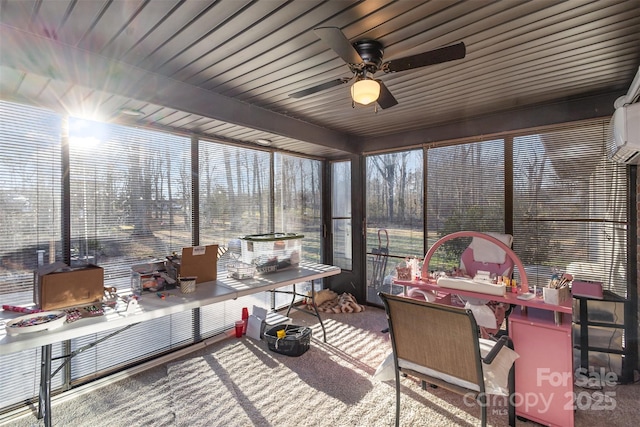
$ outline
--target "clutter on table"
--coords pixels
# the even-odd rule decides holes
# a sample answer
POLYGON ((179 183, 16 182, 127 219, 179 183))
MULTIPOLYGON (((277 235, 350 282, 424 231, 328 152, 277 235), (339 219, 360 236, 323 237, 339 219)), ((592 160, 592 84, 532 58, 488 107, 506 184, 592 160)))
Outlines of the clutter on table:
POLYGON ((7 321, 6 324, 6 332, 10 335, 14 335, 37 332, 45 330, 58 328, 64 324, 66 320, 66 313, 63 311, 46 311, 42 312, 32 313, 7 321))

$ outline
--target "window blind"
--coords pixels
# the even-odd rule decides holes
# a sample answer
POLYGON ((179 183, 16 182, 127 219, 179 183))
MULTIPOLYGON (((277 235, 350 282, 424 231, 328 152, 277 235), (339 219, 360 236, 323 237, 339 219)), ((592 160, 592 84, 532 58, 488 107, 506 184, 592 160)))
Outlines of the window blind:
MULTIPOLYGON (((104 284, 123 290, 130 289, 131 266, 157 259, 162 260, 174 251, 179 253, 183 247, 191 246, 192 239, 191 212, 191 143, 189 138, 148 130, 75 118, 69 118, 71 258, 71 264, 95 263, 104 268, 104 284)), ((185 312, 142 323, 74 357, 71 363, 71 380, 73 381, 169 350, 193 341, 193 325, 191 313, 185 312)), ((74 339, 71 344, 72 351, 114 331, 74 339)))
POLYGON ((528 269, 527 274, 530 283, 545 285, 554 271, 567 271, 582 279, 602 281, 606 288, 626 297, 627 211, 627 185, 625 166, 611 161, 607 158, 605 150, 606 121, 599 120, 590 122, 559 127, 555 129, 535 134, 524 135, 514 138, 514 249, 528 269))
MULTIPOLYGON (((61 180, 60 153, 61 117, 49 111, 8 102, 0 101, 0 199, 0 298, 2 304, 17 305, 33 303, 33 270, 40 265, 47 264, 61 259, 60 228, 61 202, 61 180)), ((40 354, 38 349, 0 356, 0 406, 4 407, 23 402, 38 393, 40 354)), ((53 388, 60 386, 60 374, 51 380, 53 388)), ((60 344, 51 347, 54 357, 60 354, 60 344)))
MULTIPOLYGON (((197 174, 200 185, 192 186, 191 139, 161 132, 60 116, 47 111, 0 101, 0 132, 3 154, 1 158, 0 191, 2 198, 0 293, 5 304, 28 304, 33 302, 33 271, 37 266, 70 257, 72 265, 96 263, 105 269, 105 284, 128 292, 132 265, 158 259, 193 243, 193 221, 198 220, 199 244, 226 244, 242 235, 276 231, 304 233, 307 246, 302 258, 321 262, 321 161, 204 141, 199 141, 197 174), (63 220, 70 224, 70 254, 62 254, 61 232, 63 220), (62 200, 61 170, 69 171, 69 200, 62 200), (192 188, 199 188, 199 206, 193 207, 192 188), (69 144, 69 160, 62 158, 62 141, 69 144), (69 204, 70 218, 60 218, 64 202, 69 204)), ((54 390, 69 381, 72 386, 223 331, 241 316, 241 308, 255 305, 280 307, 289 302, 290 296, 273 301, 271 293, 263 293, 141 323, 75 356, 68 371, 61 370, 51 382, 54 390)), ((32 350, 0 357, 0 405, 4 410, 36 396, 39 382, 40 351, 32 350)), ((107 331, 72 340, 67 353, 108 336, 115 331, 107 331)), ((60 356, 66 343, 53 345, 53 357, 60 356)))
MULTIPOLYGON (((426 193, 425 209, 427 228, 427 249, 440 238, 454 232, 466 230, 503 233, 505 229, 505 171, 504 140, 498 139, 457 145, 427 148, 426 193)), ((459 266, 461 253, 469 244, 471 239, 460 238, 449 241, 442 245, 431 260, 430 269, 447 269, 459 266)))

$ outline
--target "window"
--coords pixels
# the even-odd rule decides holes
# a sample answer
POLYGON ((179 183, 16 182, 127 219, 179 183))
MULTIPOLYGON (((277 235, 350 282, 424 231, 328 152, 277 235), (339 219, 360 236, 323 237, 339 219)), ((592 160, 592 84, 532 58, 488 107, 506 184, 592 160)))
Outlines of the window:
POLYGON ((423 233, 424 221, 423 150, 412 150, 401 152, 367 156, 366 162, 366 207, 367 229, 366 240, 368 259, 367 266, 368 300, 378 302, 377 292, 384 290, 389 291, 390 279, 386 277, 395 272, 395 267, 408 256, 422 257, 425 251, 423 233))
MULTIPOLYGON (((191 172, 190 139, 169 134, 123 126, 69 118, 71 256, 72 264, 95 263, 104 268, 104 284, 122 289, 130 288, 131 266, 157 259, 162 260, 173 252, 192 245, 191 207, 191 172)), ((71 363, 73 380, 156 354, 193 341, 192 317, 189 311, 141 323, 111 339, 105 341, 73 358, 71 363)), ((113 330, 72 340, 72 351, 113 332, 113 330)))
MULTIPOLYGON (((231 146, 209 141, 199 141, 200 209, 200 244, 216 244, 233 249, 221 257, 220 263, 228 262, 234 257, 233 248, 240 250, 238 238, 246 235, 270 232, 273 221, 270 207, 271 169, 271 156, 269 152, 231 146)), ((221 332, 230 324, 241 317, 243 307, 251 308, 254 304, 264 308, 270 305, 266 292, 200 308, 202 337, 210 336, 221 332)))
MULTIPOLYGON (((47 111, 0 101, 0 135, 2 146, 0 185, 2 221, 0 225, 0 292, 3 304, 29 304, 33 302, 33 270, 39 265, 70 258, 72 265, 96 263, 105 269, 105 285, 129 291, 132 265, 159 259, 194 243, 226 245, 242 235, 278 231, 304 234, 303 260, 321 262, 321 161, 198 140, 198 156, 193 156, 191 138, 154 131, 60 116, 47 111), (62 234, 63 224, 70 227, 70 248, 64 253, 62 234), (69 189, 63 188, 62 170, 69 172, 69 189), (193 187, 199 189, 197 210, 193 205, 193 187), (192 175, 192 158, 198 158, 197 174, 192 175), (63 206, 68 207, 70 216, 62 217, 63 206), (195 187, 191 177, 198 175, 200 179, 195 187), (68 146, 68 160, 63 154, 68 146)), ((289 303, 290 296, 275 297, 269 292, 140 323, 78 354, 52 380, 53 389, 80 384, 96 377, 221 332, 241 316, 241 308, 255 305, 279 307, 289 303)), ((32 350, 0 356, 0 406, 5 410, 38 395, 40 350, 32 350)), ((54 358, 112 334, 111 330, 53 345, 54 358)))
MULTIPOLYGON (((486 232, 505 232, 505 164, 503 140, 490 140, 443 147, 429 148, 427 152, 427 175, 426 180, 427 194, 426 198, 427 248, 431 246, 437 239, 454 232, 468 230, 486 232)), ((442 245, 431 260, 430 268, 447 270, 459 264, 460 256, 472 239, 459 238, 447 242, 442 245)))
POLYGON ((322 161, 308 159, 277 153, 274 155, 275 171, 275 231, 294 232, 304 235, 303 244, 303 255, 305 260, 315 262, 321 262, 322 258, 322 161))
POLYGON ((531 284, 545 285, 554 269, 571 272, 575 276, 583 279, 602 281, 609 290, 626 297, 627 225, 627 184, 625 166, 608 160, 604 148, 607 122, 601 120, 584 124, 567 126, 542 133, 521 136, 514 139, 514 248, 527 268, 527 276, 531 284))
POLYGON ((270 189, 272 185, 270 167, 271 157, 268 152, 237 147, 206 141, 200 141, 199 147, 200 203, 200 243, 216 243, 226 246, 229 241, 246 235, 270 232, 273 226, 273 219, 270 213, 270 189))
MULTIPOLYGON (((0 101, 0 142, 2 149, 0 160, 0 292, 2 304, 20 305, 33 303, 33 271, 37 266, 61 260, 61 237, 60 228, 61 206, 61 116, 48 111, 7 102, 0 101)), ((0 356, 0 407, 19 403, 37 394, 39 379, 39 351, 32 350, 0 356)), ((52 380, 53 387, 60 385, 60 375, 52 380)), ((53 346, 54 355, 59 354, 61 345, 53 346)))
MULTIPOLYGON (((285 154, 274 153, 274 181, 275 199, 274 206, 275 226, 274 230, 302 234, 302 256, 305 261, 321 263, 324 261, 322 255, 322 239, 323 235, 322 218, 322 162, 317 160, 303 158, 285 154)), ((274 294, 272 304, 276 307, 281 307, 290 303, 291 297, 285 294, 274 294)), ((311 283, 297 285, 296 292, 308 292, 311 288, 311 283)), ((313 285, 317 291, 323 288, 322 281, 316 281, 313 285)), ((292 290, 292 287, 283 287, 283 291, 292 290)))

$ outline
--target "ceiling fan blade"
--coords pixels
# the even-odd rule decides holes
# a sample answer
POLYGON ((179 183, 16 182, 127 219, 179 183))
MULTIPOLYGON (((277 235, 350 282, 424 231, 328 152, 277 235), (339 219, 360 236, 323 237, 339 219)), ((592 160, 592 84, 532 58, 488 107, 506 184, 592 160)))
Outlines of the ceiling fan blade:
POLYGON ((383 109, 386 109, 398 104, 398 102, 388 89, 384 83, 380 80, 376 79, 376 80, 380 85, 380 94, 377 100, 378 105, 383 109))
POLYGON ((359 54, 340 29, 336 27, 320 27, 314 29, 314 33, 333 50, 348 64, 358 64, 363 62, 363 61, 359 54))
POLYGON ((300 98, 340 85, 346 83, 352 79, 346 77, 342 78, 326 82, 303 90, 290 94, 289 93, 289 97, 294 98, 300 98))
POLYGON ((440 48, 419 54, 386 62, 382 67, 385 72, 398 72, 407 70, 441 63, 464 58, 466 54, 466 48, 463 42, 461 42, 456 44, 440 48))

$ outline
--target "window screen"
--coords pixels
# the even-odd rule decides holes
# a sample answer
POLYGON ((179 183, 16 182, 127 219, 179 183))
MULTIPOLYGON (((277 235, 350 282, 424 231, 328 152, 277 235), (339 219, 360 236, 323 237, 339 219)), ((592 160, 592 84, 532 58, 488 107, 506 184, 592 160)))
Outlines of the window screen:
POLYGON ((322 226, 322 182, 321 178, 322 162, 317 160, 303 158, 290 155, 276 153, 274 157, 275 183, 274 182, 275 196, 274 214, 276 227, 275 231, 289 232, 303 234, 303 258, 308 261, 321 262, 322 246, 321 248, 322 226))
MULTIPOLYGON (((232 242, 245 235, 271 232, 273 220, 270 211, 270 191, 271 185, 270 170, 271 156, 269 152, 221 144, 209 141, 199 141, 200 209, 200 244, 217 244, 226 248, 232 242)), ((269 307, 270 297, 266 292, 200 308, 201 322, 201 332, 203 336, 210 336, 222 331, 236 320, 241 318, 243 306, 251 310, 253 305, 269 307)), ((219 263, 223 265, 233 259, 233 251, 228 251, 221 258, 219 263)))
POLYGON ((331 210, 332 244, 333 264, 345 270, 351 270, 353 266, 353 255, 352 251, 353 247, 352 229, 351 182, 351 163, 346 161, 336 162, 331 164, 332 195, 331 200, 332 205, 331 210))
POLYGON ((382 291, 390 292, 390 280, 387 276, 395 273, 395 267, 400 264, 409 256, 421 257, 425 254, 423 232, 424 222, 423 149, 391 153, 380 154, 368 156, 366 160, 366 207, 367 229, 366 239, 367 251, 367 269, 368 299, 380 303, 377 292, 382 291))
MULTIPOLYGON (((505 232, 505 173, 504 140, 492 140, 451 146, 428 148, 427 153, 426 185, 427 191, 425 206, 427 227, 427 246, 430 247, 437 239, 454 232, 466 230, 485 232, 505 232)), ((431 260, 430 268, 447 270, 458 266, 462 252, 470 243, 470 239, 460 238, 443 243, 431 260)))
POLYGON ((606 288, 624 297, 626 293, 627 215, 627 190, 625 166, 608 160, 604 148, 607 123, 603 120, 569 126, 536 134, 525 135, 514 138, 514 249, 527 267, 527 275, 530 283, 539 285, 547 283, 554 270, 568 271, 578 278, 602 281, 606 288))
MULTIPOLYGON (((39 265, 47 264, 61 259, 60 228, 61 202, 61 148, 60 141, 62 120, 60 116, 48 111, 7 102, 0 100, 0 141, 2 152, 0 159, 0 298, 1 304, 18 305, 33 303, 33 271, 39 265)), ((0 407, 20 403, 37 394, 39 380, 40 350, 29 350, 0 356, 0 407)), ((60 354, 61 344, 52 347, 54 356, 60 354)), ((53 388, 60 385, 60 375, 52 380, 53 388)))
MULTIPOLYGON (((162 260, 174 251, 180 252, 183 247, 191 246, 192 239, 191 212, 191 144, 190 139, 169 134, 123 126, 69 118, 71 257, 71 264, 96 263, 104 268, 104 284, 122 289, 130 288, 131 266, 157 259, 162 260)), ((114 338, 105 341, 72 359, 72 380, 128 362, 155 354, 189 342, 192 338, 192 317, 189 311, 141 323, 114 338)), ((73 350, 113 332, 108 331, 101 334, 90 335, 71 341, 73 350)))
POLYGON ((272 232, 272 219, 270 213, 270 190, 271 186, 270 169, 271 156, 268 152, 232 146, 202 140, 199 144, 200 208, 200 243, 204 244, 211 242, 226 246, 229 241, 245 235, 272 232))

